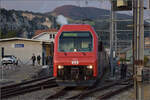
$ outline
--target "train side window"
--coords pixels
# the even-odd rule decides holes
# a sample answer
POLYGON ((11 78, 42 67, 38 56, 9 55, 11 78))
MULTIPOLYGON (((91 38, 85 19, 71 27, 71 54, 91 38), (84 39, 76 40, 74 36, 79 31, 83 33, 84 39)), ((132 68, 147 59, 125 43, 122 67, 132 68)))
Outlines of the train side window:
POLYGON ((102 41, 99 41, 98 44, 98 51, 101 52, 102 50, 103 44, 102 46, 102 41))

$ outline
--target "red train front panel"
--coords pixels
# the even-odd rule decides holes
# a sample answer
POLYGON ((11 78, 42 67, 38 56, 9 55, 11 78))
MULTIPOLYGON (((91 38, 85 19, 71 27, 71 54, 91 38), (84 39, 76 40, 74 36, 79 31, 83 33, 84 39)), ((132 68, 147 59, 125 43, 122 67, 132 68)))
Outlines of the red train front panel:
POLYGON ((98 52, 98 39, 96 34, 92 27, 89 25, 63 25, 57 34, 55 38, 54 53, 54 77, 56 77, 58 84, 65 85, 72 85, 70 86, 77 85, 88 85, 93 83, 98 75, 98 61, 97 63, 98 56, 97 58, 98 52))

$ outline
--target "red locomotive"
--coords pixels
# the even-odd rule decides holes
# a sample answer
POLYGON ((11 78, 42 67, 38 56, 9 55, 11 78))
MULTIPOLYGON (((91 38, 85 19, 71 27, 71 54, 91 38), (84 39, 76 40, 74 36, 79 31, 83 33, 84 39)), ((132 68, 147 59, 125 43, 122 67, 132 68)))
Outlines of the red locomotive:
POLYGON ((106 67, 108 63, 108 58, 106 53, 102 45, 102 42, 98 42, 98 37, 94 30, 90 25, 84 24, 76 24, 74 25, 63 25, 58 32, 55 38, 54 51, 54 63, 53 76, 56 77, 56 80, 59 85, 70 86, 91 86, 96 80, 102 76, 103 71, 104 67, 106 67))

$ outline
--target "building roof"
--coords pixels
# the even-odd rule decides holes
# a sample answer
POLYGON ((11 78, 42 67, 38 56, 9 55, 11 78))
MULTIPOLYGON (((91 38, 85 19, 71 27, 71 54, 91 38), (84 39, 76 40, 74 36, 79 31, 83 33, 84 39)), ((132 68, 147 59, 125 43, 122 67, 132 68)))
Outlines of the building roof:
POLYGON ((120 53, 125 53, 130 50, 132 50, 132 48, 130 47, 126 48, 125 48, 120 51, 120 53))
MULTIPOLYGON (((131 56, 132 55, 132 49, 133 48, 127 48, 123 49, 120 53, 121 53, 127 53, 127 57, 128 56, 131 56), (128 52, 128 54, 127 51, 131 51, 131 52, 128 52)), ((149 56, 150 56, 150 48, 144 48, 144 55, 149 56)))
POLYGON ((38 37, 48 33, 55 32, 55 33, 59 31, 56 29, 48 29, 46 30, 36 30, 33 37, 32 38, 32 39, 36 39, 38 37))
POLYGON ((49 29, 45 30, 36 30, 34 34, 34 37, 45 32, 58 32, 58 30, 56 29, 49 29))
POLYGON ((19 40, 27 41, 38 42, 50 42, 48 41, 39 40, 33 39, 21 38, 14 37, 16 38, 10 38, 0 39, 0 42, 10 41, 19 40))

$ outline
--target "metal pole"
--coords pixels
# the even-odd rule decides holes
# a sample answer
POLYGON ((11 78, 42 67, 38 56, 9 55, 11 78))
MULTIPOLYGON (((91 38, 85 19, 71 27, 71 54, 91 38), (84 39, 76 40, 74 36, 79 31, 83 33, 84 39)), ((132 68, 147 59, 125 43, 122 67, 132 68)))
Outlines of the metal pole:
POLYGON ((135 46, 134 47, 135 51, 134 49, 134 53, 133 57, 135 57, 134 62, 135 63, 134 66, 134 77, 135 75, 134 84, 135 90, 136 100, 143 100, 143 96, 142 81, 142 70, 144 66, 144 28, 143 13, 143 0, 134 0, 133 4, 134 6, 133 12, 134 14, 133 13, 134 17, 134 35, 135 33, 134 44, 135 46))
POLYGON ((137 31, 136 33, 137 29, 137 0, 133 0, 133 26, 134 24, 133 31, 134 29, 133 34, 133 68, 134 80, 134 84, 135 96, 135 100, 137 100, 137 87, 136 74, 136 70, 137 70, 135 65, 136 53, 136 48, 137 50, 136 45, 137 45, 136 42, 136 37, 137 31))
POLYGON ((138 76, 139 74, 141 79, 141 81, 138 81, 138 90, 139 100, 143 100, 143 93, 142 78, 142 70, 144 66, 144 25, 143 14, 144 16, 143 11, 144 7, 143 6, 143 0, 139 0, 139 44, 138 42, 139 48, 139 55, 138 53, 139 58, 138 56, 139 61, 141 61, 141 64, 138 64, 138 68, 140 69, 139 72, 140 70, 140 74, 138 72, 138 76))
POLYGON ((110 11, 111 16, 110 21, 111 19, 110 28, 110 57, 111 71, 111 76, 114 76, 114 72, 113 59, 113 54, 114 48, 113 50, 114 40, 114 16, 113 5, 112 0, 110 1, 111 3, 111 13, 110 11))
MULTIPOLYGON (((115 53, 115 59, 117 55, 117 21, 115 21, 114 24, 114 35, 115 45, 115 49, 114 47, 115 51, 114 49, 115 53)), ((116 20, 117 19, 116 14, 115 12, 114 14, 114 19, 116 20)))

